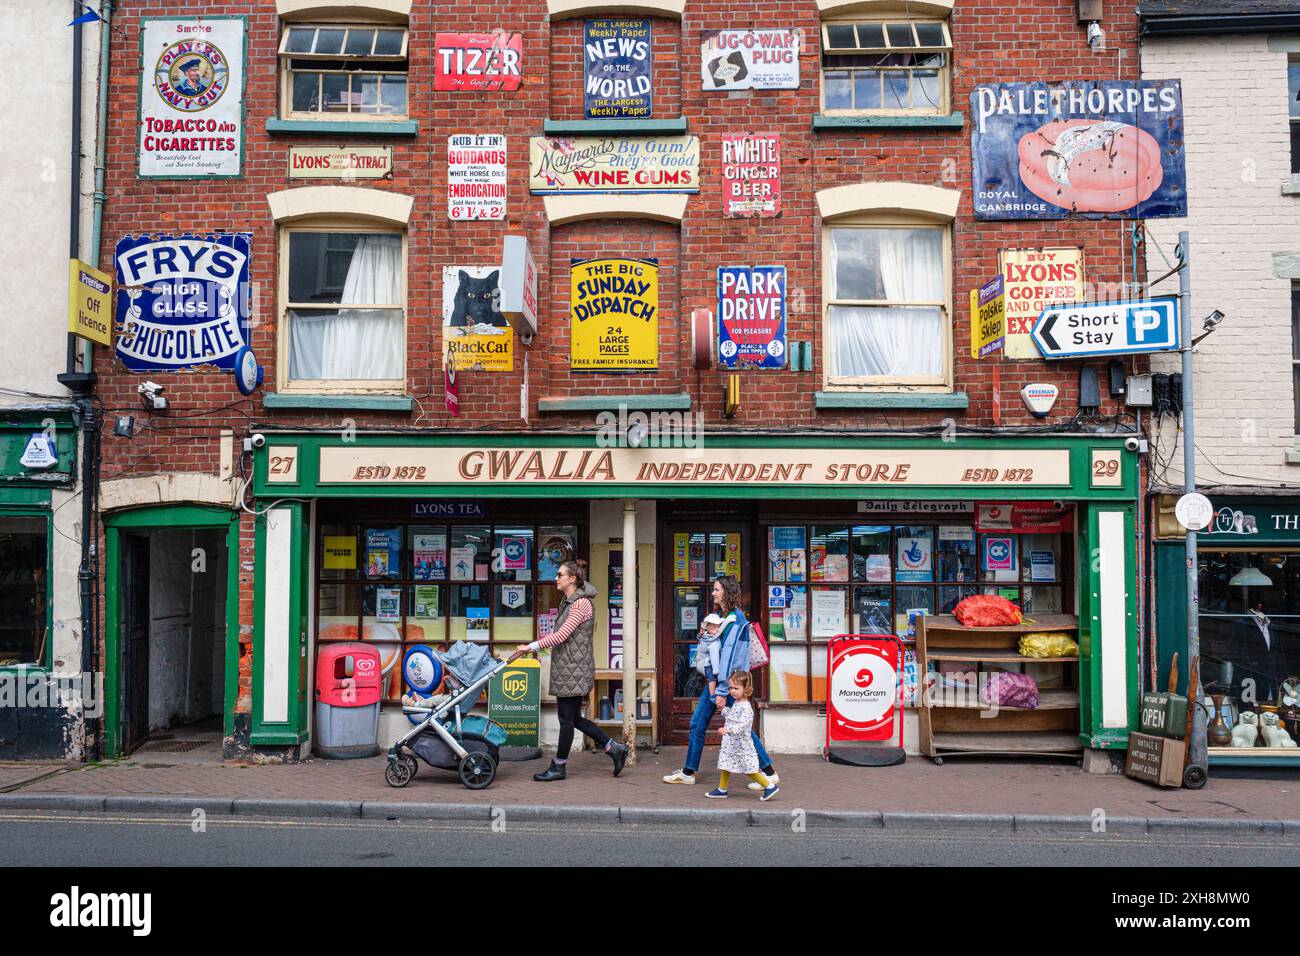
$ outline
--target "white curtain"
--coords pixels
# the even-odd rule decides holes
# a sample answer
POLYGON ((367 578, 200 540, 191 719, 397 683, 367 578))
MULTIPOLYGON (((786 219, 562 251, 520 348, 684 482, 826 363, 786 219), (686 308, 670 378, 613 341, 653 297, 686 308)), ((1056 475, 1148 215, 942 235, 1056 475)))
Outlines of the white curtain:
MULTIPOLYGON (((879 307, 831 306, 828 317, 828 356, 833 377, 941 375, 943 368, 943 312, 937 307, 879 307)), ((836 298, 883 298, 894 301, 942 301, 944 297, 944 274, 942 232, 937 229, 880 229, 860 230, 834 229, 830 245, 832 275, 836 276, 836 298), (875 282, 866 281, 877 268, 882 294, 875 282)))
MULTIPOLYGON (((310 311, 292 313, 290 317, 290 378, 296 380, 352 380, 361 379, 394 380, 403 378, 403 348, 405 334, 402 309, 356 309, 340 308, 335 315, 320 315, 310 311)), ((400 303, 401 299, 401 238, 389 235, 362 235, 353 252, 340 301, 340 305, 400 303)))

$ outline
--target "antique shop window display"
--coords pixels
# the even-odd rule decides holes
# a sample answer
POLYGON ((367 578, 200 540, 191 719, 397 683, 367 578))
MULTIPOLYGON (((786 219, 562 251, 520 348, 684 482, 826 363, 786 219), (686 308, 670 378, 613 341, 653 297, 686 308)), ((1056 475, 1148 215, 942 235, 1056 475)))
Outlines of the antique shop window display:
POLYGON ((1300 592, 1300 551, 1243 552, 1202 550, 1199 555, 1201 670, 1205 691, 1222 713, 1222 721, 1211 711, 1210 746, 1290 748, 1300 740, 1300 592), (1254 713, 1254 718, 1241 719, 1245 712, 1254 713))
MULTIPOLYGON (((560 601, 553 585, 558 564, 577 555, 578 529, 574 525, 470 524, 437 524, 378 522, 363 524, 322 524, 318 545, 317 636, 321 642, 359 639, 384 645, 383 663, 415 644, 427 644, 441 650, 460 639, 486 643, 497 656, 508 655, 516 645, 543 635, 552 630, 560 601)), ((388 700, 400 696, 400 680, 394 672, 388 686, 388 700)))
POLYGON ((408 113, 407 76, 407 31, 403 27, 327 25, 292 25, 285 28, 280 47, 283 80, 282 97, 285 118, 312 119, 406 120, 408 113))
POLYGON ((984 542, 971 523, 851 525, 829 524, 771 526, 766 529, 768 556, 765 586, 767 631, 772 641, 771 701, 791 703, 825 701, 826 641, 840 633, 895 634, 909 641, 914 638, 917 616, 949 613, 961 599, 981 591, 1003 594, 1029 611, 1056 612, 1063 606, 1061 534, 1012 535, 1016 556, 1011 570, 982 569, 981 550, 984 542))
POLYGON ((867 22, 830 22, 822 24, 822 111, 829 113, 879 115, 917 113, 948 114, 948 80, 952 46, 947 24, 941 21, 867 22))

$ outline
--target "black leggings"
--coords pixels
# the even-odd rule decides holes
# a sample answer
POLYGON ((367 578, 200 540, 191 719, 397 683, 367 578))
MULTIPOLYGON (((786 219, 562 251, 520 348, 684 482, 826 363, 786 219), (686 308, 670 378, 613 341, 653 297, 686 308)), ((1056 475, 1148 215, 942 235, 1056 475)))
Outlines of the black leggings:
POLYGON ((602 750, 610 738, 596 724, 581 715, 581 707, 585 698, 580 696, 557 698, 560 728, 556 755, 559 760, 567 759, 571 748, 575 727, 596 743, 602 750))

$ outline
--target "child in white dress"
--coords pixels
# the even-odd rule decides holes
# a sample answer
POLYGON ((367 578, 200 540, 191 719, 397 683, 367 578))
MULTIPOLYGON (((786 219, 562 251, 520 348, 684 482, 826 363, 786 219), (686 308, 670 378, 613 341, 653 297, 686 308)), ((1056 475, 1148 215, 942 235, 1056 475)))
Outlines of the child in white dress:
POLYGON ((725 709, 723 735, 718 761, 720 779, 718 787, 705 795, 710 798, 720 799, 728 796, 727 790, 731 772, 744 773, 763 788, 760 800, 767 801, 779 791, 779 787, 761 772, 758 757, 751 736, 754 714, 750 698, 752 694, 752 679, 748 672, 737 670, 728 679, 728 691, 733 702, 725 709))

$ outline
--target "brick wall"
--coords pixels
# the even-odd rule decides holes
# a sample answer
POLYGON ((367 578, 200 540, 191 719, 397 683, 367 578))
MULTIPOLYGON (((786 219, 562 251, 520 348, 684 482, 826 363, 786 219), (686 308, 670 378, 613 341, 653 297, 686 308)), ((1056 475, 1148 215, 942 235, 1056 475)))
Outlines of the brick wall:
MULTIPOLYGON (((1300 480, 1300 467, 1285 462, 1295 438, 1292 374, 1291 279, 1278 274, 1275 256, 1300 260, 1300 196, 1282 195, 1281 188, 1290 178, 1288 130, 1287 53, 1272 48, 1266 35, 1166 38, 1146 41, 1142 54, 1143 76, 1182 78, 1190 216, 1185 219, 1148 222, 1149 231, 1170 259, 1180 229, 1190 232, 1193 335, 1201 333, 1201 318, 1218 308, 1229 316, 1195 354, 1197 475, 1199 484, 1254 485, 1300 480)), ((1152 478, 1182 485, 1182 437, 1168 424, 1160 431, 1161 451, 1174 457, 1167 471, 1158 468, 1152 478)), ((1146 262, 1154 277, 1168 269, 1158 251, 1149 249, 1146 262)), ((1157 371, 1178 371, 1177 355, 1152 362, 1157 371)), ((1170 280, 1155 291, 1176 293, 1177 279, 1170 280)))

